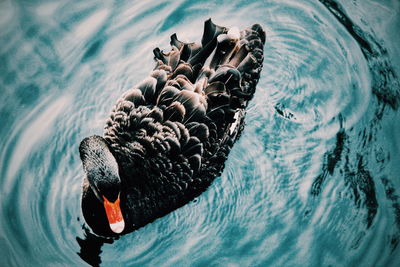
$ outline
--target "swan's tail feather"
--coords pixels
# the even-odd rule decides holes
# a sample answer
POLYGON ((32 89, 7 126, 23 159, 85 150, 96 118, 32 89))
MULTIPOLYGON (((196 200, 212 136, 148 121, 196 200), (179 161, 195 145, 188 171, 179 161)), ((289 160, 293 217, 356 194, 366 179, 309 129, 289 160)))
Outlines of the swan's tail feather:
POLYGON ((203 35, 200 43, 188 43, 180 41, 175 33, 170 38, 171 51, 165 52, 156 47, 153 51, 156 64, 155 69, 147 79, 134 88, 131 94, 126 95, 134 104, 143 103, 143 98, 148 105, 156 105, 165 110, 167 115, 165 119, 174 120, 184 123, 195 121, 201 122, 211 119, 216 123, 221 130, 226 129, 235 121, 235 114, 238 109, 244 109, 254 94, 261 72, 263 61, 263 48, 265 41, 265 34, 261 26, 256 24, 250 28, 240 31, 237 27, 228 28, 216 25, 210 19, 205 22, 203 35))
POLYGON ((179 75, 183 75, 196 86, 195 84, 200 81, 204 84, 203 78, 207 78, 209 83, 216 81, 221 81, 225 83, 225 92, 234 97, 242 98, 246 102, 251 98, 254 93, 261 69, 263 60, 263 46, 265 42, 265 34, 260 25, 256 24, 249 29, 244 30, 240 32, 236 26, 230 29, 216 25, 209 18, 204 25, 204 31, 201 44, 191 43, 186 43, 179 40, 176 34, 171 35, 171 41, 172 51, 165 53, 158 48, 154 49, 154 53, 157 64, 156 69, 165 70, 168 74, 169 79, 176 79, 179 75))

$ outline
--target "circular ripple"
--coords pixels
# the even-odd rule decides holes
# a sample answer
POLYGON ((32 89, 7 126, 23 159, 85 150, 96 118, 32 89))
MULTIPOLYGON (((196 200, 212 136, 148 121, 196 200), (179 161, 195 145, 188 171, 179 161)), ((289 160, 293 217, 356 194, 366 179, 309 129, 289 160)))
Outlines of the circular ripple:
MULTIPOLYGON (((360 170, 357 163, 351 162, 346 167, 338 160, 339 167, 331 175, 325 169, 326 181, 318 198, 309 194, 314 178, 319 176, 336 145, 338 131, 346 131, 347 140, 342 149, 365 155, 372 147, 358 145, 367 142, 369 131, 356 132, 369 117, 368 109, 375 113, 376 106, 371 97, 371 79, 366 61, 357 42, 323 5, 307 1, 243 1, 205 4, 188 1, 102 5, 97 2, 67 3, 46 3, 26 5, 4 1, 0 4, 0 24, 1 28, 0 66, 3 73, 0 81, 6 101, 0 103, 2 124, 0 144, 1 204, 0 214, 2 263, 7 266, 44 265, 82 265, 82 259, 100 257, 105 266, 117 262, 126 266, 161 265, 242 265, 246 266, 331 265, 353 265, 361 259, 377 262, 379 247, 391 233, 385 232, 392 214, 389 209, 396 206, 395 194, 388 203, 380 202, 380 209, 370 229, 366 228, 364 218, 369 214, 363 206, 367 198, 360 192, 358 204, 353 200, 361 185, 349 175, 360 170), (78 151, 79 142, 85 136, 101 133, 104 121, 116 99, 147 75, 153 67, 151 50, 157 46, 168 48, 169 35, 176 31, 182 39, 191 41, 200 39, 202 22, 211 16, 217 24, 244 27, 260 22, 267 31, 264 69, 255 97, 250 104, 242 137, 233 148, 223 173, 206 192, 189 204, 114 242, 94 237, 84 230, 85 225, 80 209, 80 198, 82 171, 78 151), (85 245, 93 250, 82 252, 85 245)), ((380 175, 390 157, 383 148, 373 148, 380 153, 381 162, 375 171, 380 175)), ((383 178, 384 186, 376 186, 380 196, 396 188, 383 178)), ((359 161, 364 169, 354 177, 368 178, 368 164, 359 161)))

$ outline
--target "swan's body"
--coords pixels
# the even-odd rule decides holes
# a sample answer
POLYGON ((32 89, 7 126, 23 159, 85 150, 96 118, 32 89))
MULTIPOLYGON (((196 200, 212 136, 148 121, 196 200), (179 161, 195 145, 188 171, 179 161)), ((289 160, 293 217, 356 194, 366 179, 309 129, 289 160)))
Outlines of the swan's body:
POLYGON ((157 48, 154 51, 156 63, 155 70, 141 83, 124 94, 117 102, 106 124, 103 137, 97 136, 88 137, 83 140, 80 147, 80 153, 86 175, 83 182, 82 209, 86 222, 96 234, 108 236, 132 231, 158 218, 187 203, 204 191, 221 172, 231 147, 241 133, 246 107, 253 95, 261 72, 265 34, 259 24, 240 32, 237 28, 229 29, 215 25, 209 19, 205 24, 201 44, 179 42, 175 35, 171 36, 172 51, 165 54, 157 48))

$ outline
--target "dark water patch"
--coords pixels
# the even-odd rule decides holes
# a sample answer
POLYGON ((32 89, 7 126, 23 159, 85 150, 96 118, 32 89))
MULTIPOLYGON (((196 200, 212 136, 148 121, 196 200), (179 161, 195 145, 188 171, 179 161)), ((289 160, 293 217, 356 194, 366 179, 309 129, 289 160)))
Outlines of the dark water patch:
POLYGON ((284 104, 278 103, 274 106, 274 107, 277 113, 281 116, 289 120, 296 120, 296 118, 294 114, 286 108, 284 104))
POLYGON ((354 24, 340 4, 339 4, 332 0, 320 0, 321 3, 326 6, 329 10, 355 39, 359 45, 365 57, 369 64, 369 68, 372 75, 372 91, 377 97, 382 102, 389 105, 394 109, 398 109, 400 98, 400 91, 398 78, 392 66, 391 66, 388 54, 387 49, 382 46, 371 33, 368 33, 362 30, 358 25, 354 24))
POLYGON ((335 169, 344 157, 343 169, 340 172, 344 179, 345 185, 348 186, 352 193, 350 196, 354 201, 355 206, 359 209, 365 206, 367 212, 366 219, 367 229, 371 226, 378 210, 379 205, 377 199, 374 180, 371 174, 366 168, 367 162, 362 155, 356 155, 356 163, 353 163, 350 148, 349 149, 350 140, 342 125, 342 118, 340 129, 336 135, 336 143, 333 150, 325 154, 322 168, 323 172, 316 177, 311 187, 311 195, 318 196, 323 189, 323 185, 328 177, 333 177, 335 169))
POLYGON ((30 39, 36 37, 37 34, 38 36, 39 30, 39 29, 37 25, 30 25, 25 32, 25 36, 30 39))
POLYGON ((33 103, 37 101, 39 97, 40 93, 40 89, 36 84, 30 83, 32 84, 27 84, 19 87, 16 91, 16 95, 18 99, 20 104, 28 105, 33 103))
POLYGON ((400 206, 399 197, 393 184, 387 177, 382 177, 381 180, 383 185, 384 185, 386 197, 392 202, 392 207, 394 211, 395 217, 395 221, 397 226, 400 232, 400 206))
POLYGON ((393 109, 397 109, 399 105, 400 97, 400 85, 396 74, 393 68, 388 61, 387 54, 386 49, 383 54, 384 58, 376 57, 369 59, 373 80, 373 84, 372 91, 382 102, 390 105, 393 109))
POLYGON ((86 51, 83 56, 81 60, 82 63, 87 61, 98 54, 102 47, 103 47, 104 43, 104 39, 100 39, 93 42, 86 51))
POLYGON ((362 241, 366 234, 364 231, 361 231, 361 232, 357 234, 350 247, 350 248, 354 250, 358 248, 360 245, 362 241))
POLYGON ((352 191, 352 197, 354 197, 354 201, 357 208, 361 208, 363 204, 366 206, 367 212, 367 219, 366 217, 367 228, 369 228, 372 224, 378 209, 379 205, 376 197, 375 184, 373 178, 370 173, 365 167, 366 163, 362 155, 357 155, 358 159, 357 168, 350 167, 349 159, 346 155, 346 161, 344 169, 345 170, 344 179, 346 185, 349 186, 352 191))
POLYGON ((320 0, 320 2, 326 6, 329 10, 342 24, 346 29, 355 39, 359 44, 362 49, 364 54, 367 52, 371 54, 373 50, 370 44, 366 39, 364 35, 365 35, 359 26, 354 24, 351 20, 347 15, 343 9, 339 4, 332 0, 320 0))
POLYGON ((185 1, 181 4, 168 15, 159 29, 160 32, 163 32, 171 28, 176 25, 178 25, 181 23, 188 17, 193 13, 195 13, 195 10, 191 10, 190 7, 197 2, 189 1, 185 1))
POLYGON ((400 241, 400 235, 395 235, 391 237, 390 242, 391 248, 391 252, 394 253, 396 249, 397 248, 400 241))
POLYGON ((340 128, 336 135, 336 142, 335 146, 333 150, 326 153, 324 157, 322 168, 322 172, 313 182, 311 189, 311 195, 318 196, 321 192, 322 186, 328 176, 329 175, 333 175, 335 169, 341 160, 345 142, 349 138, 345 132, 343 125, 343 119, 342 115, 339 115, 340 128))
POLYGON ((381 180, 385 190, 385 194, 388 200, 390 200, 395 217, 395 222, 397 229, 396 233, 391 234, 390 243, 392 253, 395 251, 399 244, 400 240, 400 204, 399 200, 400 198, 398 194, 397 195, 396 190, 392 182, 386 177, 382 177, 381 180))

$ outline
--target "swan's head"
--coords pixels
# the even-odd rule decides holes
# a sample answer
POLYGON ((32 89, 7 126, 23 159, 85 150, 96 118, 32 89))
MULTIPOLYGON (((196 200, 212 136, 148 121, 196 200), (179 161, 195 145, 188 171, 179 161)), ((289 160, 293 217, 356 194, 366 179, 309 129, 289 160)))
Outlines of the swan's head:
POLYGON ((118 234, 122 232, 125 227, 125 223, 120 206, 120 201, 121 181, 118 170, 118 165, 115 158, 111 152, 104 138, 97 136, 91 136, 82 140, 79 149, 81 158, 87 181, 91 189, 98 200, 104 208, 108 222, 112 231, 118 234))

